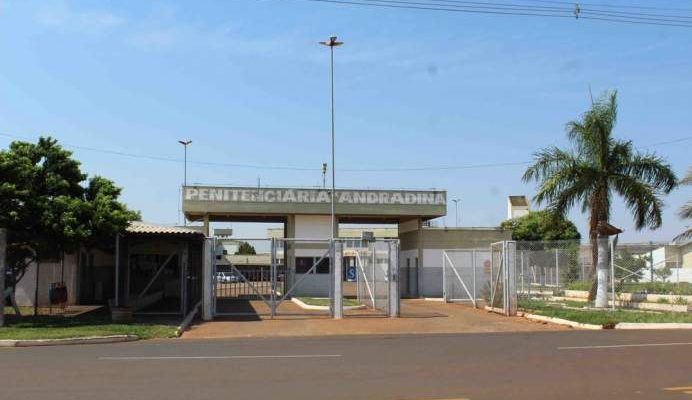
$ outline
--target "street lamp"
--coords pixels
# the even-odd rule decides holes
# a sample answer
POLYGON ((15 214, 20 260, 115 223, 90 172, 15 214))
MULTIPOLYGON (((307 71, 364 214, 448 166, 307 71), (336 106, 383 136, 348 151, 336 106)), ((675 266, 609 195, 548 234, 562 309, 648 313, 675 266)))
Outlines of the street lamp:
MULTIPOLYGON (((184 180, 183 187, 187 186, 187 148, 192 142, 192 141, 188 139, 189 140, 180 140, 177 142, 184 146, 184 180)), ((186 225, 186 219, 183 213, 183 223, 185 227, 186 225)))
POLYGON ((343 45, 343 42, 337 41, 337 36, 331 36, 328 41, 318 42, 321 44, 330 48, 330 62, 331 84, 331 161, 332 180, 331 203, 331 238, 334 239, 335 227, 336 224, 335 219, 335 133, 334 110, 334 47, 343 45))
POLYGON ((459 227, 458 210, 458 202, 461 200, 457 199, 455 199, 451 200, 455 203, 455 227, 459 227))

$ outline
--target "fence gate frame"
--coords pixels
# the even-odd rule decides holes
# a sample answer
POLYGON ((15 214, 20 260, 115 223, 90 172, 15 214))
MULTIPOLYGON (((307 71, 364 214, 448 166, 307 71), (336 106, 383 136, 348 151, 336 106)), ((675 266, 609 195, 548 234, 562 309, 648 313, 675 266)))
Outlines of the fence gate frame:
POLYGON ((447 268, 451 268, 457 281, 461 284, 464 290, 473 304, 474 308, 477 308, 477 290, 476 283, 477 279, 476 274, 476 249, 444 249, 442 252, 442 267, 443 289, 443 300, 446 302, 463 301, 463 299, 453 299, 449 297, 447 277, 447 268), (468 253, 469 251, 471 254, 472 284, 472 294, 466 283, 457 270, 457 268, 464 268, 462 267, 457 267, 449 255, 449 253, 468 253))
MULTIPOLYGON (((330 263, 329 280, 330 316, 335 319, 340 319, 344 317, 343 308, 343 265, 344 249, 347 242, 354 239, 339 238, 331 239, 271 238, 270 251, 271 256, 270 269, 271 292, 267 297, 255 287, 235 265, 230 264, 231 268, 270 309, 270 318, 275 318, 278 314, 277 309, 311 273, 317 269, 318 265, 326 258, 334 261, 330 263), (285 244, 291 242, 301 242, 324 243, 328 245, 326 251, 314 262, 310 269, 297 280, 287 283, 288 269, 285 273, 283 291, 277 294, 278 275, 277 244, 280 240, 285 244)), ((217 239, 213 237, 207 237, 204 244, 203 282, 202 319, 209 322, 217 315, 243 315, 237 313, 217 312, 217 291, 215 253, 217 239)), ((387 302, 386 306, 387 316, 392 317, 399 317, 400 304, 399 273, 399 257, 400 245, 399 240, 387 239, 377 239, 369 243, 368 248, 373 250, 373 254, 377 243, 386 243, 388 266, 382 270, 387 282, 386 293, 387 302)), ((286 258, 286 248, 284 245, 284 265, 288 265, 286 258)), ((236 238, 240 240, 252 240, 254 239, 236 238)), ((377 295, 373 289, 373 295, 377 300, 377 295)), ((377 308, 373 301, 373 308, 377 308)), ((378 267, 374 264, 373 269, 378 267)))
POLYGON ((490 303, 488 306, 492 311, 500 313, 507 316, 517 316, 517 307, 516 272, 517 246, 516 241, 502 241, 490 244, 491 258, 490 303), (494 307, 495 299, 499 292, 502 296, 502 308, 494 307), (499 256, 495 257, 495 252, 499 252, 499 256))

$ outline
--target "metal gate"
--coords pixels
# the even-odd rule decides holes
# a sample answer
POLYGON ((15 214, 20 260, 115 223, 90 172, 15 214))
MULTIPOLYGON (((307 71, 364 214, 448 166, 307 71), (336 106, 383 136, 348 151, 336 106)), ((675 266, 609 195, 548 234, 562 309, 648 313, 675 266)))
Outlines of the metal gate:
POLYGON ((501 313, 505 315, 516 315, 517 307, 516 274, 516 242, 512 241, 504 241, 491 244, 490 248, 491 254, 490 286, 487 296, 487 304, 493 311, 501 313))
POLYGON ((443 297, 446 302, 470 302, 476 307, 483 294, 488 291, 490 287, 491 265, 491 251, 488 249, 451 249, 442 251, 443 279, 443 297))
POLYGON ((398 240, 378 240, 370 241, 339 239, 309 239, 273 238, 269 239, 223 239, 244 244, 245 253, 251 246, 255 254, 227 254, 219 251, 225 247, 216 241, 210 294, 213 298, 211 304, 214 315, 265 315, 269 316, 302 314, 315 316, 342 315, 343 308, 338 309, 335 293, 342 293, 341 299, 349 304, 346 309, 369 309, 373 313, 390 315, 398 310, 398 240), (305 300, 317 300, 322 303, 328 302, 329 306, 305 308, 293 302, 294 297, 305 300), (346 265, 349 257, 357 268, 356 272, 340 267, 346 265), (355 291, 347 290, 355 284, 355 291), (342 264, 337 267, 332 261, 342 264), (351 306, 354 301, 359 306, 351 306))
POLYGON ((355 290, 357 302, 378 313, 389 315, 394 307, 398 307, 398 288, 393 288, 394 284, 398 285, 398 241, 356 241, 349 247, 345 248, 344 254, 354 256, 355 280, 356 286, 355 290), (393 304, 396 300, 397 304, 393 304))

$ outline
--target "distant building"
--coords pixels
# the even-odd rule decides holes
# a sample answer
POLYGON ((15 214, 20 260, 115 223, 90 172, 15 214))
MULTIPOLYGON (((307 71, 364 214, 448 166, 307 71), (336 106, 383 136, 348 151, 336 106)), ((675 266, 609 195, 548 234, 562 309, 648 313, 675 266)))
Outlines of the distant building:
POLYGON ((512 195, 508 197, 507 206, 507 219, 512 219, 521 217, 529 214, 530 210, 529 202, 527 197, 523 195, 512 195))

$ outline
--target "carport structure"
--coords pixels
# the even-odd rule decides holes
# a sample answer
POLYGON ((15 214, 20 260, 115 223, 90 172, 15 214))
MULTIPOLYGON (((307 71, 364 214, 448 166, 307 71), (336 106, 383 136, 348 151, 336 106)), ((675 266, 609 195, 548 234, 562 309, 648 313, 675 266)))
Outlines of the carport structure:
POLYGON ((116 283, 114 304, 115 308, 124 308, 140 314, 184 315, 201 300, 202 286, 203 255, 205 238, 201 231, 183 227, 170 227, 138 222, 132 222, 124 234, 116 237, 116 266, 115 279, 116 283))

